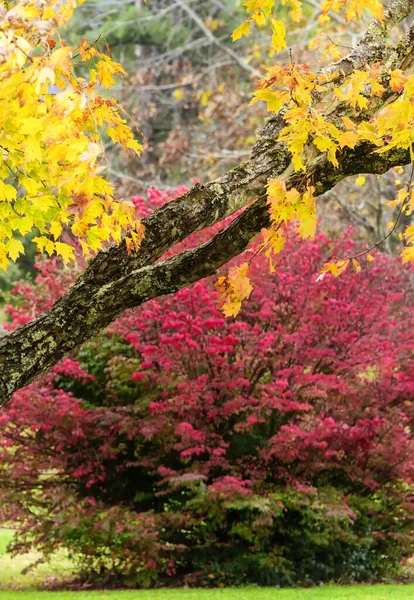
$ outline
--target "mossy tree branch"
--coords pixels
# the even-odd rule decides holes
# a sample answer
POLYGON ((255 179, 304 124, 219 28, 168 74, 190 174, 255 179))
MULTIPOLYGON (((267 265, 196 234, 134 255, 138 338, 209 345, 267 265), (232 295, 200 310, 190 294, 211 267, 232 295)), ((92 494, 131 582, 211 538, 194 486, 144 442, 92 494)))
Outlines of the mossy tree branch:
MULTIPOLYGON (((214 181, 204 185, 198 184, 180 198, 166 205, 144 220, 145 236, 139 252, 128 256, 125 240, 118 246, 111 246, 100 252, 68 292, 43 314, 31 322, 2 338, 0 342, 0 406, 4 405, 16 390, 34 380, 37 376, 110 323, 124 310, 141 304, 151 298, 173 292, 197 280, 212 274, 221 266, 245 249, 248 244, 269 222, 265 196, 267 181, 273 177, 284 177, 288 187, 297 186, 304 180, 311 177, 317 196, 332 188, 343 178, 361 172, 382 173, 392 166, 407 164, 410 160, 408 152, 398 151, 377 155, 369 144, 358 144, 354 150, 345 149, 339 158, 339 167, 335 169, 322 154, 309 163, 307 174, 292 174, 289 152, 285 144, 277 141, 279 131, 284 125, 282 113, 267 123, 248 161, 214 181), (204 244, 164 261, 157 262, 166 250, 198 230, 218 222, 259 198, 225 229, 204 244)), ((411 29, 396 48, 387 51, 386 37, 393 26, 411 14, 414 2, 410 0, 393 0, 387 10, 385 24, 374 23, 351 56, 340 61, 342 71, 347 72, 364 64, 386 58, 387 68, 410 65, 413 52, 414 37, 411 29)), ((330 116, 334 120, 338 115, 334 113, 330 116)), ((375 110, 382 108, 380 103, 375 110)))

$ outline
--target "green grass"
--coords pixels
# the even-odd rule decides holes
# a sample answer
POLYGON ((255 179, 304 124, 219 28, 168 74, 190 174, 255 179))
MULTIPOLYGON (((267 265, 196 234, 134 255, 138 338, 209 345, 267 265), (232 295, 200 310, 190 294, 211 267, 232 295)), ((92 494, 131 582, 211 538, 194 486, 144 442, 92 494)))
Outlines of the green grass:
POLYGON ((414 596, 414 584, 405 586, 356 586, 348 587, 326 586, 312 589, 280 590, 269 588, 253 588, 210 590, 167 590, 145 591, 120 591, 60 592, 22 591, 6 591, 0 592, 0 600, 120 600, 355 600, 412 600, 414 596))
POLYGON ((2 528, 0 532, 0 600, 167 600, 414 600, 414 585, 374 586, 353 586, 349 587, 327 586, 310 589, 299 589, 281 590, 273 588, 251 588, 204 590, 169 590, 133 591, 102 591, 52 592, 36 590, 41 585, 71 579, 71 563, 64 554, 56 555, 51 563, 40 565, 25 575, 20 574, 22 570, 37 559, 38 555, 32 553, 12 558, 7 553, 6 548, 13 535, 13 530, 2 528))
MULTIPOLYGON (((64 580, 70 579, 72 574, 72 566, 69 560, 63 553, 55 556, 50 563, 40 564, 26 574, 22 574, 22 570, 28 567, 39 559, 40 555, 36 553, 29 553, 15 557, 11 557, 6 550, 7 545, 11 540, 14 534, 13 529, 0 528, 0 590, 5 589, 11 589, 15 590, 19 589, 36 588, 43 584, 50 584, 64 580)), ((4 592, 0 591, 0 594, 10 594, 4 598, 15 597, 16 591, 10 592, 4 592)), ((28 599, 36 598, 36 594, 41 592, 32 592, 32 595, 27 595, 28 599)))

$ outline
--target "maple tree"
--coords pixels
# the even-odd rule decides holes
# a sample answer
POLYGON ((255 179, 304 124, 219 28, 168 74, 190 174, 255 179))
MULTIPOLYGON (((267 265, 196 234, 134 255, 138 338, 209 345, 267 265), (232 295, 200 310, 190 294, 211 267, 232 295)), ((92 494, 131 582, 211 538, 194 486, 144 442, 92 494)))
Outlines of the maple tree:
MULTIPOLYGON (((320 20, 322 28, 335 11, 342 11, 348 21, 369 10, 375 20, 351 53, 315 72, 291 59, 286 65, 275 64, 259 82, 253 101, 264 101, 271 112, 276 111, 265 126, 249 160, 211 183, 195 185, 193 189, 140 222, 131 204, 113 201, 113 190, 100 173, 106 163, 97 127, 106 123, 109 136, 134 152, 141 151, 118 102, 97 95, 97 83, 109 87, 115 74, 122 74, 122 67, 112 61, 107 51, 84 42, 73 51, 62 42, 57 27, 66 23, 76 1, 18 0, 1 3, 1 87, 7 109, 2 126, 2 265, 22 252, 21 242, 14 236, 36 225, 42 234, 36 238, 40 249, 70 259, 74 252, 64 237, 63 227, 77 238, 86 254, 102 247, 66 295, 40 317, 0 340, 0 395, 2 404, 16 391, 127 309, 162 294, 171 293, 211 273, 243 250, 265 228, 262 250, 272 262, 285 243, 284 225, 295 220, 302 238, 315 234, 315 198, 351 174, 378 173, 411 162, 414 76, 409 73, 413 50, 411 27, 396 43, 391 35, 394 27, 412 14, 413 4, 408 0, 393 0, 385 9, 378 0, 322 3, 320 20), (195 232, 253 203, 227 227, 196 248, 158 262, 166 250, 195 232), (91 61, 88 80, 77 75, 77 61, 91 61), (122 229, 130 229, 118 244, 106 246, 107 242, 120 239, 122 229), (51 94, 50 85, 60 88, 51 94)), ((247 35, 252 27, 268 27, 274 53, 284 49, 286 25, 274 16, 276 0, 250 0, 245 4, 246 20, 233 34, 234 40, 247 35)), ((219 281, 224 312, 235 316, 244 300, 251 292, 248 259, 219 281)), ((331 257, 321 271, 336 276, 350 266, 360 270, 359 257, 331 257)), ((393 200, 398 216, 412 212, 412 177, 393 200)), ((402 261, 411 262, 413 255, 413 226, 407 227, 402 261)), ((289 1, 292 22, 304 22, 300 1, 289 1)))
POLYGON ((134 214, 129 203, 114 203, 112 199, 112 187, 102 176, 104 153, 98 127, 104 124, 111 139, 138 153, 141 148, 129 128, 116 101, 102 98, 94 90, 98 84, 108 89, 115 82, 114 75, 124 73, 123 67, 111 60, 110 56, 82 41, 76 51, 62 41, 58 44, 52 37, 59 26, 64 26, 71 16, 77 0, 61 2, 52 0, 48 2, 32 2, 2 3, 0 17, 3 21, 0 40, 2 51, 1 78, 1 97, 4 109, 0 122, 2 161, 0 176, 1 222, 0 267, 4 269, 10 260, 15 260, 24 250, 22 243, 14 234, 26 234, 36 227, 41 235, 32 238, 39 250, 61 255, 66 261, 73 257, 73 247, 61 240, 62 229, 66 225, 79 240, 86 253, 100 249, 104 240, 120 241, 122 229, 128 224, 135 226, 134 214), (77 75, 77 60, 80 64, 93 60, 88 80, 77 75))
MULTIPOLYGON (((41 550, 47 558, 62 545, 78 561, 85 577, 126 583, 132 586, 245 584, 290 585, 333 580, 370 580, 391 575, 403 557, 412 553, 413 479, 413 441, 410 432, 413 419, 413 292, 408 269, 396 258, 376 253, 375 260, 358 273, 353 269, 313 284, 329 252, 353 254, 357 246, 348 238, 334 244, 322 234, 301 244, 291 231, 272 275, 263 252, 252 265, 252 292, 236 320, 227 319, 217 305, 214 277, 121 315, 105 332, 18 393, 0 414, 0 514, 19 525, 14 551, 41 550)), ((22 281, 14 291, 8 328, 20 328, 65 294, 76 274, 49 258, 41 264, 35 285, 22 281)), ((148 198, 134 197, 133 202, 142 217, 172 198, 152 189, 148 198)), ((193 243, 201 243, 219 230, 217 224, 211 231, 199 233, 193 243)))

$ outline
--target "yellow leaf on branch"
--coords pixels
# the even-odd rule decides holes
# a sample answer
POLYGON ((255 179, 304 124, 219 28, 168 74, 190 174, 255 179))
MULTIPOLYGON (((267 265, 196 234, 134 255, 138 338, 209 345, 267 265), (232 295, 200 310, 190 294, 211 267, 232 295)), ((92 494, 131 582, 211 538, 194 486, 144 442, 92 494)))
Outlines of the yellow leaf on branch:
POLYGON ((238 27, 233 31, 232 37, 232 41, 235 41, 239 39, 243 36, 248 36, 250 32, 250 28, 248 23, 244 22, 238 27))
POLYGON ((20 254, 24 254, 24 247, 21 241, 14 238, 11 238, 7 244, 7 252, 11 260, 15 261, 18 257, 20 254))
POLYGON ((345 260, 340 260, 333 262, 326 262, 321 271, 322 274, 331 273, 335 277, 337 277, 346 270, 349 264, 349 259, 343 259, 345 260))
POLYGON ((228 275, 219 278, 216 284, 216 286, 219 292, 223 311, 226 316, 236 316, 240 310, 243 301, 249 297, 253 289, 248 274, 249 266, 247 262, 240 265, 230 268, 228 275))
POLYGON ((272 46, 278 54, 283 48, 287 48, 286 41, 286 30, 285 26, 283 22, 278 20, 272 19, 271 24, 272 22, 272 29, 273 33, 272 40, 272 46))
POLYGON ((403 250, 401 254, 401 258, 403 263, 413 263, 414 265, 414 246, 408 246, 403 249, 403 250))
POLYGON ((396 70, 391 71, 388 73, 390 77, 390 86, 392 91, 396 92, 400 92, 403 88, 407 80, 407 78, 400 69, 396 69, 396 70))
POLYGON ((115 84, 114 74, 124 75, 125 71, 121 65, 117 63, 112 61, 109 57, 103 56, 101 60, 96 64, 98 79, 99 83, 103 85, 107 90, 115 84))

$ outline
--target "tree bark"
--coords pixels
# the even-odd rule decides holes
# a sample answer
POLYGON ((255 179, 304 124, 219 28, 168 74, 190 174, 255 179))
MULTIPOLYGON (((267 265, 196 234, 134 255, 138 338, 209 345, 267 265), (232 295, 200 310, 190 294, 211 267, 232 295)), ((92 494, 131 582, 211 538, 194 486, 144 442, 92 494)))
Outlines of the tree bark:
MULTIPOLYGON (((117 246, 112 245, 98 253, 70 290, 43 314, 0 340, 0 406, 4 405, 16 390, 28 384, 80 344, 98 333, 125 310, 139 305, 154 297, 173 292, 213 273, 232 258, 242 252, 261 229, 270 225, 266 201, 266 184, 271 177, 284 177, 288 188, 301 186, 311 176, 316 195, 324 193, 345 177, 359 173, 383 173, 391 167, 410 163, 409 151, 395 150, 382 154, 373 154, 375 148, 364 142, 352 150, 344 149, 339 159, 339 167, 334 168, 322 154, 308 164, 306 173, 294 174, 286 145, 276 140, 284 123, 281 113, 266 124, 249 160, 213 182, 195 185, 191 190, 176 200, 167 204, 143 220, 145 235, 139 252, 128 255, 125 239, 117 246), (157 262, 167 249, 199 230, 215 223, 245 207, 252 202, 250 206, 228 226, 204 244, 163 261, 157 262)), ((394 0, 387 9, 385 23, 375 22, 353 52, 337 64, 335 69, 347 74, 367 63, 386 60, 387 69, 410 66, 413 57, 414 35, 412 28, 396 48, 387 49, 387 36, 393 26, 411 14, 414 1, 394 0)), ((343 110, 340 106, 330 117, 335 122, 343 110)), ((393 99, 391 91, 381 101, 393 99)), ((379 102, 376 111, 383 105, 379 102)))

